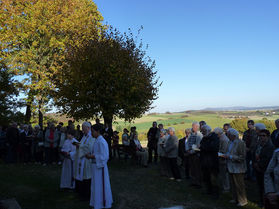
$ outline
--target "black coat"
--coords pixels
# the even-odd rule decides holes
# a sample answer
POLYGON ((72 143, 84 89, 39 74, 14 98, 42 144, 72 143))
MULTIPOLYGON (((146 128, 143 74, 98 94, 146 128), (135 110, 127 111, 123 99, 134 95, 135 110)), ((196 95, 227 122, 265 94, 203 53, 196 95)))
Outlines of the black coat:
POLYGON ((28 136, 30 135, 28 131, 27 136, 25 132, 21 132, 23 133, 20 133, 20 144, 23 145, 27 146, 31 146, 31 142, 32 142, 30 138, 28 136))
POLYGON ((203 168, 219 170, 218 158, 219 144, 219 139, 218 135, 213 132, 212 132, 207 136, 203 137, 200 144, 200 157, 202 169, 203 168))
POLYGON ((157 127, 153 128, 155 127, 151 127, 148 132, 147 134, 148 140, 148 144, 146 145, 150 148, 154 148, 157 147, 158 140, 159 138, 158 139, 159 133, 158 135, 159 129, 157 127))
POLYGON ((8 144, 12 146, 17 146, 19 142, 20 138, 19 137, 19 131, 18 129, 14 127, 11 127, 7 129, 6 137, 7 141, 8 144))
POLYGON ((271 139, 273 144, 275 147, 279 147, 278 144, 279 146, 279 133, 278 135, 279 129, 277 129, 273 131, 271 135, 271 139), (276 136, 277 134, 277 138, 276 136))
POLYGON ((183 137, 185 138, 179 139, 178 151, 178 155, 182 160, 184 157, 184 153, 186 152, 185 149, 185 143, 186 137, 183 137))
POLYGON ((259 159, 257 161, 255 152, 256 150, 256 149, 254 150, 252 158, 253 163, 257 163, 258 165, 259 170, 256 171, 263 173, 265 172, 270 161, 272 157, 273 153, 273 152, 275 148, 272 143, 271 140, 268 140, 264 146, 262 148, 259 155, 259 159))

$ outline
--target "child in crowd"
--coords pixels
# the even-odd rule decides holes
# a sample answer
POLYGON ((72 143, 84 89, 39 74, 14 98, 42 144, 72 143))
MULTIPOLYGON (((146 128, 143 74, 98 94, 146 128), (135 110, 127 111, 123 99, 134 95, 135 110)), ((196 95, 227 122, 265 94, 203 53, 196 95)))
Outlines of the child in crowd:
POLYGON ((67 132, 67 138, 64 143, 62 147, 61 152, 64 157, 62 168, 62 170, 60 188, 64 189, 74 189, 75 187, 73 175, 73 157, 76 150, 76 146, 73 143, 79 142, 74 138, 75 132, 75 130, 71 129, 70 128, 67 132))

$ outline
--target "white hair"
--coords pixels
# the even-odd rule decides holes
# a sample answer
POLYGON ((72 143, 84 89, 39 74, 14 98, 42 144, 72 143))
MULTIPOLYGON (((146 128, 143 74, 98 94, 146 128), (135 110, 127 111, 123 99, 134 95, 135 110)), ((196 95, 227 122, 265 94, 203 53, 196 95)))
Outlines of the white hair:
POLYGON ((199 123, 200 122, 193 122, 192 125, 196 125, 200 126, 199 123))
POLYGON ((168 131, 172 131, 175 132, 175 129, 173 127, 169 127, 168 130, 168 131))
POLYGON ((220 135, 223 134, 223 129, 219 127, 218 127, 214 129, 214 132, 219 135, 220 133, 220 135))
POLYGON ((83 122, 82 126, 86 127, 91 128, 91 124, 89 122, 85 121, 86 122, 83 122))
POLYGON ((266 129, 266 126, 262 123, 256 123, 255 126, 256 130, 261 130, 266 129))
POLYGON ((205 125, 202 126, 202 129, 204 129, 208 132, 210 132, 212 130, 210 126, 205 124, 205 125))
POLYGON ((229 128, 227 131, 228 134, 234 136, 236 136, 236 138, 239 138, 239 133, 236 129, 232 128, 229 128))
POLYGON ((204 135, 204 136, 208 136, 211 131, 212 130, 210 126, 205 124, 205 126, 204 124, 201 128, 201 130, 204 135))

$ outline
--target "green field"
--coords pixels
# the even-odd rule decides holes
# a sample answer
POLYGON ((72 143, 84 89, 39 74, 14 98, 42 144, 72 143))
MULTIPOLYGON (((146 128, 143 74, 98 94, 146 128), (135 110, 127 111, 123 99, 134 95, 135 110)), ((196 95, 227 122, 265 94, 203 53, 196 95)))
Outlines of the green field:
MULTIPOLYGON (((155 121, 159 124, 163 124, 164 128, 173 127, 175 128, 177 137, 181 139, 184 135, 184 130, 187 128, 191 128, 192 123, 196 121, 198 122, 202 120, 206 121, 209 126, 213 129, 217 127, 223 127, 223 124, 232 122, 233 120, 242 118, 255 120, 256 122, 265 118, 268 120, 273 121, 279 118, 279 111, 274 112, 270 110, 263 111, 187 111, 179 113, 164 113, 166 114, 157 113, 147 114, 140 118, 136 119, 131 123, 126 122, 120 119, 116 119, 113 123, 113 129, 119 131, 121 135, 121 131, 125 128, 131 129, 129 128, 136 125, 139 135, 139 139, 143 142, 141 143, 146 143, 147 138, 146 135, 147 132, 152 125, 152 122, 155 121), (265 115, 268 111, 269 115, 265 115)), ((48 115, 58 122, 62 121, 66 126, 68 118, 65 116, 60 116, 53 114, 48 115)), ((82 124, 83 121, 75 122, 75 125, 82 124)), ((94 124, 96 122, 93 120, 90 121, 94 124)))
POLYGON ((274 120, 279 118, 279 114, 274 114, 271 116, 266 117, 263 112, 249 111, 245 111, 239 112, 235 111, 219 112, 211 111, 213 112, 207 111, 190 111, 181 113, 159 114, 152 114, 146 115, 141 118, 137 119, 132 123, 128 123, 118 119, 114 122, 113 127, 116 130, 121 132, 124 128, 128 128, 128 129, 132 126, 136 126, 139 133, 139 137, 141 141, 146 141, 146 134, 149 129, 152 125, 152 122, 155 121, 159 124, 163 124, 165 128, 172 127, 176 128, 176 133, 179 138, 182 137, 186 128, 191 128, 192 123, 195 121, 199 121, 204 120, 213 129, 217 127, 223 127, 223 123, 229 123, 236 118, 246 117, 250 119, 257 120, 261 120, 262 118, 266 118, 269 120, 274 120))

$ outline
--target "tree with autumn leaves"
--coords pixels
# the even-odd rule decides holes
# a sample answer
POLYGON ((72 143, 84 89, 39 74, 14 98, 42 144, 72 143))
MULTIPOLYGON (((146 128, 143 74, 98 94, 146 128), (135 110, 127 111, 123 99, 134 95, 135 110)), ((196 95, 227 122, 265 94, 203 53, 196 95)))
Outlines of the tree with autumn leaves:
POLYGON ((95 38, 99 33, 102 27, 101 21, 103 19, 96 6, 92 1, 88 0, 4 0, 0 2, 0 57, 7 63, 9 67, 17 75, 22 75, 24 79, 22 81, 25 93, 28 95, 26 103, 39 111, 40 124, 42 125, 42 115, 43 107, 48 104, 51 96, 50 92, 55 88, 53 81, 57 76, 64 65, 67 52, 70 47, 81 47, 85 41, 95 38))
POLYGON ((69 115, 77 119, 89 119, 93 116, 98 117, 103 117, 105 124, 111 125, 115 116, 130 121, 141 116, 147 111, 151 109, 152 101, 157 98, 158 88, 161 85, 156 77, 157 73, 154 69, 155 65, 154 61, 147 57, 142 42, 136 43, 136 38, 131 32, 122 34, 117 30, 111 27, 102 32, 98 40, 89 40, 84 47, 76 49, 72 52, 73 56, 67 62, 68 65, 62 70, 62 78, 56 84, 57 88, 55 93, 57 106, 61 107, 61 113, 69 115))
POLYGON ((52 100, 56 106, 60 107, 61 112, 78 119, 86 119, 102 116, 110 125, 114 116, 130 120, 140 116, 151 107, 152 100, 156 99, 159 85, 156 76, 156 72, 153 72, 154 64, 151 60, 147 58, 141 44, 137 46, 132 35, 122 34, 117 31, 107 27, 102 24, 103 19, 94 2, 90 0, 2 0, 0 4, 0 56, 14 74, 23 76, 22 85, 27 97, 26 105, 38 109, 41 125, 43 108, 52 100))

